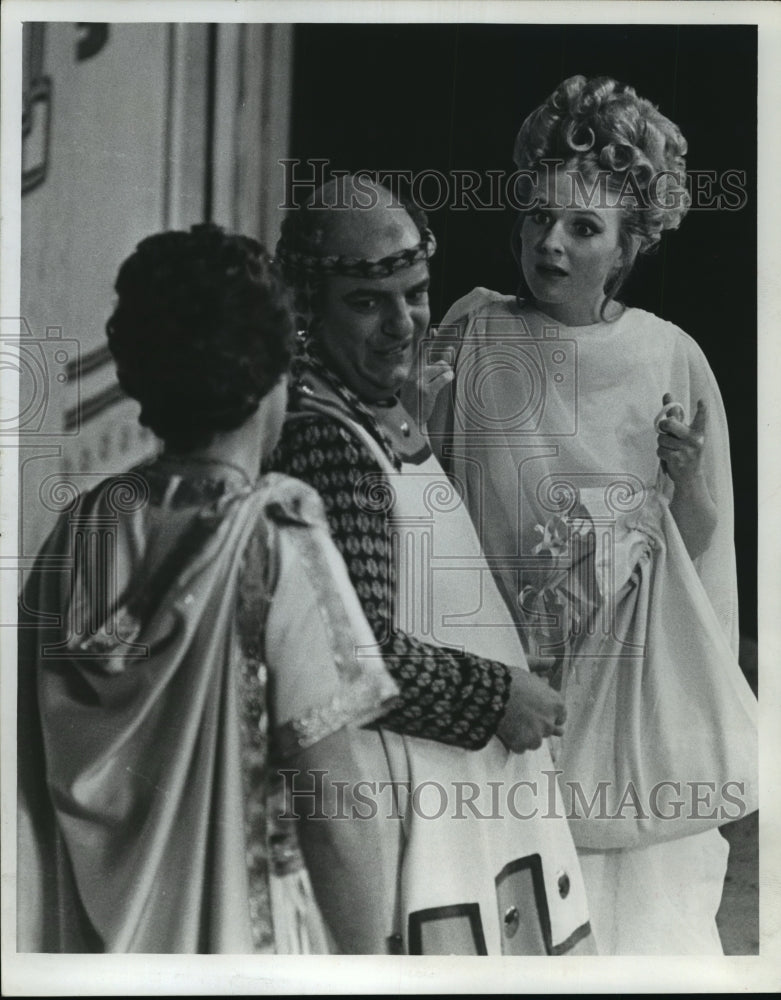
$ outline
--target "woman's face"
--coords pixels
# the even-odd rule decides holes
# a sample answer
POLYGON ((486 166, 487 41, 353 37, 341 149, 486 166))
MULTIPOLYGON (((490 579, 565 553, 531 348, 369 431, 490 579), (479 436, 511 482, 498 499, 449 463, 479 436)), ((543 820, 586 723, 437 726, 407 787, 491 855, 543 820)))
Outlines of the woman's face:
POLYGON ((606 199, 583 174, 575 182, 572 169, 561 168, 551 174, 548 183, 537 187, 537 207, 527 213, 521 229, 521 264, 524 276, 536 304, 551 317, 568 326, 588 325, 601 320, 600 310, 605 298, 605 283, 623 262, 620 241, 621 213, 619 207, 609 207, 606 199))

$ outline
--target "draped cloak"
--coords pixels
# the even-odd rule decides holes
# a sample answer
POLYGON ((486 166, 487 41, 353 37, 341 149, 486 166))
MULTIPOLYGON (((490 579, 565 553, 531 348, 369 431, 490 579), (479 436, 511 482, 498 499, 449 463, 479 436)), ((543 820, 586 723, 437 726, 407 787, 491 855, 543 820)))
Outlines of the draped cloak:
POLYGON ((319 497, 305 485, 274 473, 251 490, 224 465, 217 476, 200 464, 161 460, 110 479, 79 499, 61 491, 65 509, 43 548, 22 596, 19 641, 18 814, 18 951, 273 952, 303 945, 291 941, 285 876, 292 874, 303 912, 299 913, 304 949, 326 949, 291 824, 278 823, 279 806, 272 804, 274 767, 345 726, 367 723, 392 706, 398 688, 386 672, 339 555, 328 534, 319 497))

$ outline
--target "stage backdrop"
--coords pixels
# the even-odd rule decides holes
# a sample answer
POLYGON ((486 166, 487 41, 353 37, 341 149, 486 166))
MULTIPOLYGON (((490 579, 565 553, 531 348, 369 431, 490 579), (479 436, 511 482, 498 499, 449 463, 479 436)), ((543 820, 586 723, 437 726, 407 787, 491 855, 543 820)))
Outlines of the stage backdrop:
MULTIPOLYGON (((21 398, 19 420, 21 569, 27 568, 59 511, 71 502, 74 489, 87 489, 109 474, 126 469, 156 448, 153 436, 137 424, 138 407, 118 388, 103 329, 113 306, 113 282, 119 267, 140 239, 156 231, 211 220, 275 244, 281 192, 274 189, 279 174, 272 168, 287 151, 292 30, 288 25, 31 23, 24 28, 22 227, 22 320, 3 320, 3 363, 19 369, 21 398)), ((10 444, 17 425, 1 429, 10 444)))

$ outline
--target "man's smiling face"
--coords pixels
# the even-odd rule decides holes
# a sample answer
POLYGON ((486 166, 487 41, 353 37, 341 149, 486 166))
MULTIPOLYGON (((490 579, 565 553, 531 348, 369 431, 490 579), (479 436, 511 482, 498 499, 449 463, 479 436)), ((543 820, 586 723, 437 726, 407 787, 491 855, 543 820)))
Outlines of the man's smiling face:
MULTIPOLYGON (((430 320, 428 297, 429 270, 424 260, 382 278, 334 276, 325 280, 321 312, 314 333, 323 353, 347 386, 366 402, 377 402, 387 399, 400 389, 410 372, 417 342, 424 335, 430 320)), ((381 202, 376 207, 341 212, 330 227, 323 250, 325 254, 377 260, 417 246, 421 237, 416 225, 402 207, 381 202)))

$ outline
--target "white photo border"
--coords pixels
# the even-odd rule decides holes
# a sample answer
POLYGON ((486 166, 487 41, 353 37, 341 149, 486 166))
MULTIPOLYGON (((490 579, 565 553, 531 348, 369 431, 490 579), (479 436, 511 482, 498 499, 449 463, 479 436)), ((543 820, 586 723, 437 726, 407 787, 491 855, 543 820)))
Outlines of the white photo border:
MULTIPOLYGON (((20 955, 15 953, 15 637, 11 628, 2 630, 2 918, 3 995, 224 995, 314 993, 671 992, 717 992, 776 991, 781 980, 781 733, 778 722, 781 703, 781 577, 778 566, 781 549, 781 463, 778 458, 781 405, 781 210, 773 188, 781 174, 781 6, 767 2, 616 2, 528 2, 512 0, 437 3, 426 0, 320 0, 158 0, 154 3, 137 0, 5 0, 2 6, 2 132, 0 264, 0 315, 20 316, 21 31, 22 21, 187 22, 414 22, 646 24, 758 24, 759 101, 758 176, 758 282, 759 608, 761 813, 760 818, 760 955, 701 959, 682 957, 572 958, 563 962, 516 958, 497 959, 364 957, 77 955, 20 955)), ((2 451, 2 494, 0 498, 0 560, 15 556, 17 541, 17 465, 13 449, 2 451)), ((11 620, 17 597, 13 573, 0 573, 2 621, 11 620)), ((0 417, 17 412, 15 380, 5 377, 0 385, 0 417)))

